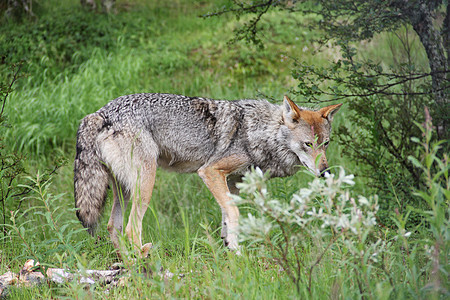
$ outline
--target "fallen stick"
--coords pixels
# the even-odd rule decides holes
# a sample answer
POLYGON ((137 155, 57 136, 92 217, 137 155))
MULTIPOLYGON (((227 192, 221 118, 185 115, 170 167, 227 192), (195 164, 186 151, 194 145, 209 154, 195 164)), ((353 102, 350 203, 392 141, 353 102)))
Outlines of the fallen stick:
POLYGON ((64 269, 54 268, 48 268, 46 272, 47 278, 40 271, 33 271, 39 266, 39 262, 35 263, 36 262, 30 258, 24 265, 19 273, 14 273, 9 271, 2 275, 0 275, 0 297, 3 296, 9 286, 23 286, 28 287, 41 284, 47 281, 53 282, 59 284, 66 282, 70 282, 76 279, 82 284, 93 284, 98 283, 107 284, 113 286, 117 286, 120 282, 121 275, 127 271, 123 269, 111 270, 87 270, 84 272, 77 271, 72 273, 64 269))

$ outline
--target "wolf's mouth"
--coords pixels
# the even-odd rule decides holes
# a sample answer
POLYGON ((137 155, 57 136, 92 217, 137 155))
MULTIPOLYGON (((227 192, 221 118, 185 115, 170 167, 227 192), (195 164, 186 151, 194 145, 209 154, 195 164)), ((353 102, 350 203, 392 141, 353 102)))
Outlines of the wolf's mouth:
POLYGON ((321 176, 320 171, 315 167, 315 163, 313 158, 311 156, 304 152, 296 152, 296 154, 300 161, 302 165, 308 169, 310 171, 316 176, 321 176))

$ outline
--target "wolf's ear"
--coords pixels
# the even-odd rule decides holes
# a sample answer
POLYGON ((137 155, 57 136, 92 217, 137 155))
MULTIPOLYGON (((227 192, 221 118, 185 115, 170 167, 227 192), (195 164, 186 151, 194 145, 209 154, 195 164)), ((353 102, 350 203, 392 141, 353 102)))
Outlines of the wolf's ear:
POLYGON ((333 119, 334 114, 339 110, 339 109, 342 105, 342 103, 334 105, 332 105, 324 107, 319 110, 319 114, 324 118, 326 118, 330 123, 333 119))
POLYGON ((291 122, 291 123, 296 122, 300 119, 301 110, 289 97, 285 95, 284 98, 283 112, 283 116, 285 120, 291 122))

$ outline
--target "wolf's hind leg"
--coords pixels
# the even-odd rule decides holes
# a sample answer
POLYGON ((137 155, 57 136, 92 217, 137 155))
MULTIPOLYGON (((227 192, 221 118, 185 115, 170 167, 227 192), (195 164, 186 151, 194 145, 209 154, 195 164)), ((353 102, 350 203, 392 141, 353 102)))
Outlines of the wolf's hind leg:
POLYGON ((141 257, 146 257, 151 247, 151 243, 149 243, 142 245, 141 237, 142 233, 142 223, 144 215, 149 205, 155 181, 157 164, 156 159, 152 161, 141 161, 140 163, 141 167, 138 172, 138 176, 136 184, 133 188, 133 191, 131 195, 132 205, 126 230, 127 237, 140 252, 141 257))
POLYGON ((119 241, 119 234, 123 234, 123 220, 125 211, 128 203, 129 197, 129 192, 123 189, 121 185, 113 178, 113 196, 114 194, 113 204, 110 217, 107 228, 110 234, 111 240, 120 258, 121 247, 119 241))

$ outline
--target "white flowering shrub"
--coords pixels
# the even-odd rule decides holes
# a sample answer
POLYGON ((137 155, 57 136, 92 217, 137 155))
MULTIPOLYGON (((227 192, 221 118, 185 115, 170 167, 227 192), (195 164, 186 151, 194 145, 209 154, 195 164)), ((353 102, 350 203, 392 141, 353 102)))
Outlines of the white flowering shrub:
POLYGON ((450 273, 449 255, 450 251, 450 192, 449 159, 447 151, 449 141, 434 141, 431 118, 426 110, 426 122, 422 125, 418 124, 423 133, 423 139, 412 138, 419 145, 420 157, 407 157, 421 171, 426 186, 414 192, 424 201, 426 209, 411 207, 403 215, 396 211, 393 220, 395 227, 388 227, 377 223, 378 200, 376 196, 367 197, 352 194, 354 175, 346 175, 342 168, 335 174, 329 174, 324 178, 314 178, 308 187, 297 191, 291 197, 277 196, 267 190, 267 181, 270 176, 257 169, 248 172, 239 186, 241 194, 232 196, 235 202, 247 205, 255 210, 240 220, 240 239, 247 244, 247 249, 259 251, 259 255, 273 259, 296 285, 298 294, 302 298, 337 298, 402 299, 407 298, 422 299, 426 298, 443 299, 450 295, 448 277, 450 273), (422 216, 422 223, 413 227, 407 221, 412 210, 422 216))
POLYGON ((240 241, 268 249, 272 256, 288 274, 298 288, 305 285, 310 294, 314 268, 319 265, 324 256, 332 246, 338 243, 346 247, 346 255, 340 257, 340 263, 362 265, 368 264, 370 260, 375 261, 378 253, 386 244, 380 239, 373 239, 372 233, 376 222, 375 216, 378 209, 377 196, 367 198, 363 196, 352 197, 349 188, 354 185, 354 175, 346 175, 344 169, 340 168, 338 174, 327 174, 324 179, 316 178, 310 183, 308 188, 303 188, 296 192, 289 201, 274 198, 267 190, 267 181, 269 174, 265 174, 258 168, 247 174, 238 186, 242 194, 233 196, 234 201, 241 203, 251 203, 257 211, 257 217, 250 214, 245 218, 241 218, 240 231, 240 241), (325 244, 314 258, 310 255, 304 255, 309 240, 325 244))
POLYGON ((317 178, 310 183, 308 188, 304 188, 295 193, 289 203, 274 199, 268 194, 266 182, 269 174, 265 174, 258 168, 245 175, 243 182, 237 184, 242 194, 247 195, 245 199, 238 195, 232 195, 233 199, 239 203, 251 202, 264 216, 259 220, 250 215, 241 221, 241 236, 243 240, 255 240, 253 234, 266 235, 274 228, 279 227, 279 221, 306 230, 317 230, 309 227, 310 223, 320 221, 320 228, 329 228, 334 232, 345 232, 350 231, 354 234, 358 234, 366 228, 370 228, 376 224, 375 215, 378 209, 377 196, 369 198, 359 196, 355 199, 351 197, 347 187, 354 185, 353 175, 346 175, 345 171, 341 168, 338 176, 327 173, 325 180, 317 178), (266 215, 272 220, 278 222, 267 222, 266 215))

